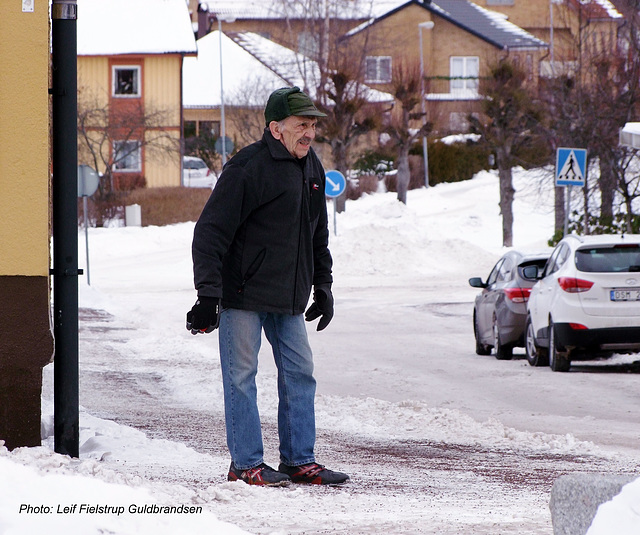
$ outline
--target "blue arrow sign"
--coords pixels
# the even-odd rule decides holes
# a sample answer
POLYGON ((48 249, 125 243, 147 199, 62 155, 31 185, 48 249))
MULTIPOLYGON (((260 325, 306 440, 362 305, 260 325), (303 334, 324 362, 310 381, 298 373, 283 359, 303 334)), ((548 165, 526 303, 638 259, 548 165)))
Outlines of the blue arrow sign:
POLYGON ((557 186, 584 186, 586 179, 586 168, 587 150, 578 148, 558 148, 556 162, 556 180, 555 182, 557 186))
POLYGON ((340 196, 344 192, 346 188, 346 180, 344 176, 340 171, 334 170, 330 170, 325 173, 326 176, 325 193, 326 196, 331 198, 340 196))

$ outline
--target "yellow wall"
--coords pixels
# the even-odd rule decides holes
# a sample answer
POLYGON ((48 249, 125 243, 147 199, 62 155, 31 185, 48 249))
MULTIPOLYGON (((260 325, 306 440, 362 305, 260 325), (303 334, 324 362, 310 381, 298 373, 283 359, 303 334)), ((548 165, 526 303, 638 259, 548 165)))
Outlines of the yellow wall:
MULTIPOLYGON (((181 81, 182 57, 178 54, 135 56, 130 63, 142 65, 142 98, 147 112, 161 110, 166 112, 163 126, 175 140, 175 147, 179 146, 181 127, 181 81)), ((89 56, 80 56, 78 60, 78 74, 79 108, 84 101, 89 105, 96 105, 101 108, 108 106, 111 94, 110 81, 111 63, 109 57, 89 56)), ((143 168, 148 187, 179 186, 181 182, 180 171, 180 154, 176 150, 170 157, 147 148, 144 150, 145 160, 143 168)), ((80 144, 79 151, 79 162, 93 166, 96 165, 87 158, 87 154, 80 144)), ((120 62, 130 56, 119 56, 112 58, 120 62)))
MULTIPOLYGON (((171 152, 171 157, 165 151, 155 154, 151 154, 152 150, 149 145, 145 150, 146 159, 145 166, 145 175, 148 187, 174 187, 180 185, 180 159, 178 152, 171 152)), ((179 131, 166 133, 172 138, 172 143, 167 140, 156 144, 175 147, 179 146, 180 136, 179 131)))
POLYGON ((176 55, 166 55, 162 56, 149 56, 144 59, 144 90, 145 105, 158 109, 171 110, 167 119, 167 126, 180 127, 181 99, 181 90, 180 75, 182 67, 181 57, 176 55))
POLYGON ((35 12, 25 14, 21 10, 21 2, 15 1, 5 4, 0 21, 0 118, 0 275, 48 276, 49 264, 49 196, 50 172, 48 130, 49 118, 48 73, 49 65, 49 31, 48 2, 35 2, 35 12))

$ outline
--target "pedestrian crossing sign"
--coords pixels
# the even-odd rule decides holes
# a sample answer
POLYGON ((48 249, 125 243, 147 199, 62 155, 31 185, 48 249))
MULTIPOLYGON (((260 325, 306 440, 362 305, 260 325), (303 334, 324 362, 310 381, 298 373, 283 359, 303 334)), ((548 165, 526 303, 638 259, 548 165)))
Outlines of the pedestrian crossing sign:
POLYGON ((587 150, 578 148, 558 148, 556 160, 556 178, 555 182, 556 186, 584 186, 586 179, 586 166, 587 150))

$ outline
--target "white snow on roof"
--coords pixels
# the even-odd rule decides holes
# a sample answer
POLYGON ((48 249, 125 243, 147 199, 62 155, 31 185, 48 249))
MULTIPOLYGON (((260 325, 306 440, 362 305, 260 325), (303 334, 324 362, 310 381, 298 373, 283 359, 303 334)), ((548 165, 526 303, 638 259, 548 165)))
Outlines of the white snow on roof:
POLYGON ((237 33, 235 38, 238 44, 263 63, 269 65, 279 76, 288 81, 292 85, 296 85, 308 93, 312 100, 316 95, 312 88, 317 87, 320 77, 320 70, 316 62, 297 52, 276 43, 256 33, 250 32, 237 33))
MULTIPOLYGON (((213 0, 201 3, 211 13, 219 14, 223 19, 228 17, 246 19, 261 19, 304 18, 310 15, 307 10, 308 6, 301 2, 283 2, 283 0, 265 0, 261 1, 249 0, 213 0)), ((405 3, 409 0, 335 0, 322 3, 318 1, 317 6, 312 15, 325 15, 324 8, 331 17, 345 19, 357 19, 381 16, 387 12, 405 3)))
MULTIPOLYGON (((296 85, 303 89, 313 99, 317 98, 316 88, 320 85, 320 69, 317 62, 299 53, 278 44, 258 34, 250 32, 235 33, 234 40, 263 63, 268 65, 284 79, 288 80, 291 85, 296 85)), ((369 102, 393 102, 393 96, 387 93, 373 89, 363 84, 353 82, 349 90, 353 94, 357 93, 369 102)), ((327 82, 329 90, 332 82, 327 82)))
MULTIPOLYGON (((516 41, 522 41, 523 45, 531 46, 533 44, 537 44, 540 46, 546 46, 545 42, 537 38, 530 33, 518 26, 508 21, 507 16, 501 13, 489 10, 472 2, 470 4, 492 22, 490 23, 495 27, 514 36, 516 41)), ((509 46, 514 48, 514 42, 509 46)))
POLYGON ((77 0, 78 9, 77 28, 77 55, 110 55, 143 53, 147 54, 192 53, 196 51, 195 41, 187 6, 184 0, 77 0))
MULTIPOLYGON (((290 84, 264 65, 260 61, 234 42, 222 32, 222 70, 225 104, 242 99, 242 95, 256 101, 243 103, 264 106, 271 91, 290 84), (256 94, 255 87, 260 87, 260 94, 256 94)), ((197 41, 198 57, 185 57, 183 63, 183 104, 185 108, 204 107, 217 107, 221 106, 220 67, 220 35, 217 30, 208 34, 197 41)))
POLYGON ((640 135, 640 122, 629 122, 627 123, 626 123, 623 129, 624 132, 627 132, 640 135))
MULTIPOLYGON (((316 62, 296 52, 253 32, 245 32, 234 34, 233 40, 222 32, 223 77, 225 104, 230 104, 264 106, 270 93, 279 87, 296 85, 306 91, 312 99, 316 99, 316 89, 320 79, 318 66, 316 62)), ((214 31, 197 41, 198 57, 185 57, 183 64, 183 104, 186 108, 207 107, 217 107, 221 106, 220 87, 219 31, 214 31)), ((358 91, 370 102, 386 102, 393 101, 393 96, 360 84, 358 91)))
POLYGON ((595 0, 595 2, 601 6, 607 13, 611 18, 622 18, 623 15, 621 14, 609 0, 595 0))

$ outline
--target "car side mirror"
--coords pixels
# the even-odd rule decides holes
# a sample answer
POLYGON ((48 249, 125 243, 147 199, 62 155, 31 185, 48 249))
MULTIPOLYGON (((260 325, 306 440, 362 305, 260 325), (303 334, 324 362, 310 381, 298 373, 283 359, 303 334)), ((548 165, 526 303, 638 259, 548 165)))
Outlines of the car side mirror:
POLYGON ((486 288, 487 284, 483 282, 481 278, 479 277, 474 277, 469 279, 469 282, 470 286, 477 288, 486 288))
POLYGON ((539 270, 538 266, 534 265, 530 265, 523 268, 522 269, 522 274, 524 278, 531 280, 536 280, 540 278, 541 272, 539 272, 539 270))

